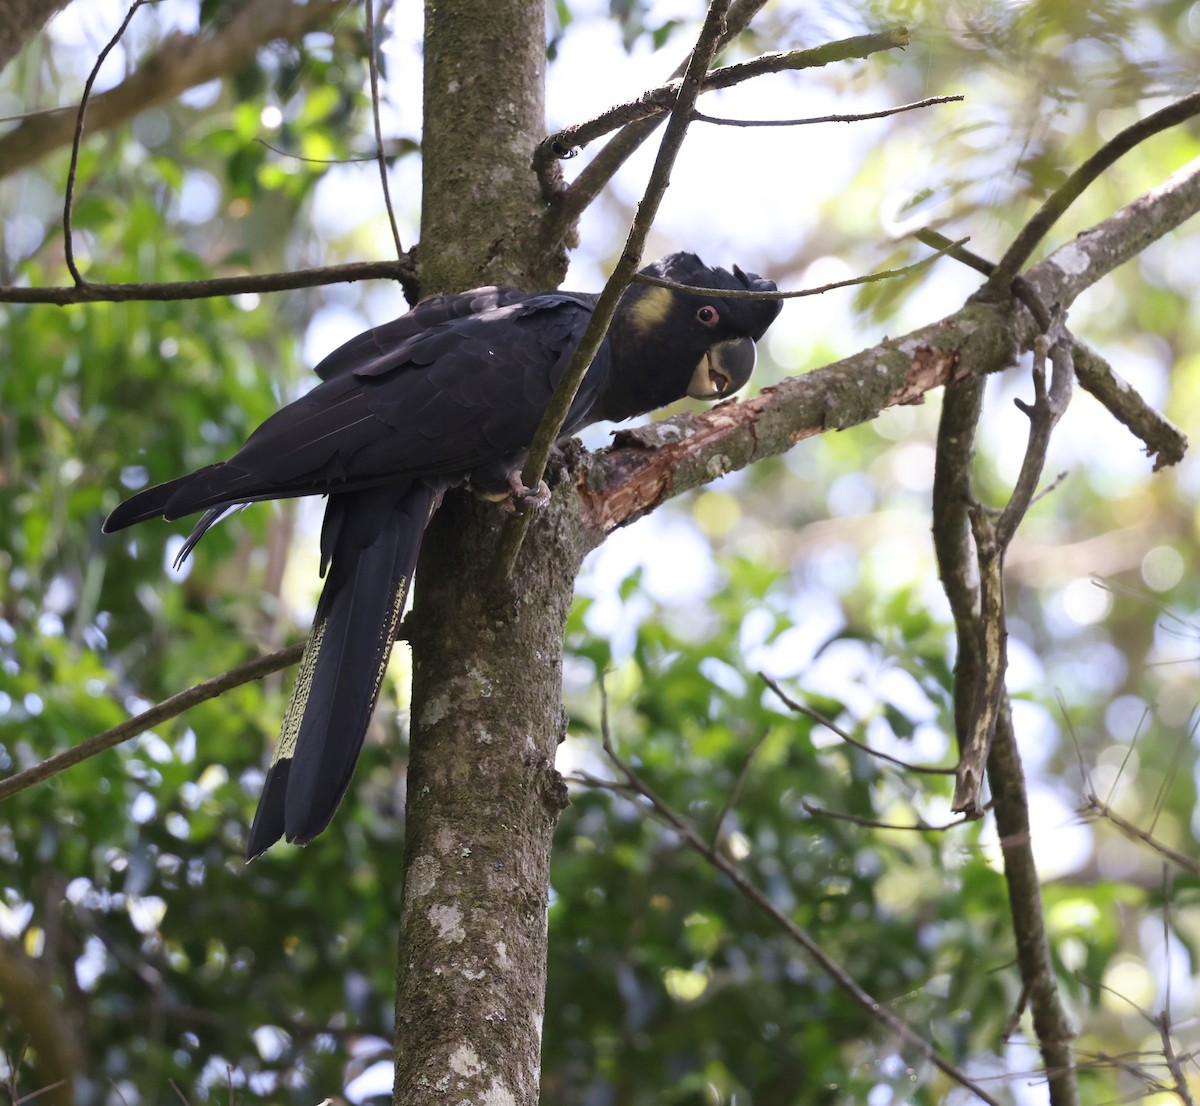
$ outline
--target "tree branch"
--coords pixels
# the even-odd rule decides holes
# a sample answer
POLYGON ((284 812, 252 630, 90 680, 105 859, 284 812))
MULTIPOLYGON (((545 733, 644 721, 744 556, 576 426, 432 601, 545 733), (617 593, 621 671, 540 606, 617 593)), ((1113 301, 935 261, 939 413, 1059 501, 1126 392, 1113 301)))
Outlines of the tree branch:
MULTIPOLYGON (((94 133, 114 127, 154 105, 171 99, 188 89, 239 70, 253 62, 260 47, 276 39, 295 40, 346 7, 346 0, 312 0, 302 5, 289 0, 249 0, 216 32, 202 31, 194 35, 173 34, 122 83, 91 99, 88 110, 89 129, 94 133)), ((72 141, 75 122, 70 108, 27 116, 17 128, 0 138, 0 177, 13 173, 72 141)))
POLYGON ((79 156, 83 133, 86 109, 94 83, 106 59, 120 41, 136 13, 149 0, 133 0, 116 32, 100 51, 86 79, 76 114, 71 146, 70 160, 64 193, 63 214, 64 260, 76 286, 86 283, 75 262, 71 219, 79 156))
MULTIPOLYGON (((872 53, 909 44, 909 36, 906 28, 884 33, 858 36, 812 48, 767 54, 708 72, 703 79, 701 93, 730 87, 760 75, 819 67, 839 61, 868 56, 872 53)), ((671 111, 678 97, 680 86, 679 78, 642 93, 636 100, 613 106, 592 119, 559 130, 543 139, 535 152, 534 169, 540 172, 552 160, 572 157, 578 151, 605 134, 641 120, 660 118, 671 111)), ((834 120, 835 116, 824 119, 781 121, 761 125, 790 125, 834 120)), ((716 120, 694 113, 692 118, 709 122, 731 122, 724 120, 716 120)), ((862 118, 878 117, 907 109, 897 108, 862 118)))
MULTIPOLYGON (((734 0, 727 13, 718 49, 723 48, 746 28, 754 17, 765 5, 768 0, 734 0)), ((545 201, 557 207, 565 188, 557 153, 550 157, 538 168, 538 150, 545 145, 544 139, 535 150, 533 165, 545 201)), ((616 143, 625 147, 625 152, 616 163, 618 167, 653 131, 661 120, 661 116, 650 120, 642 120, 628 127, 605 147, 601 157, 616 143)), ((545 241, 556 244, 563 239, 580 212, 564 215, 559 211, 549 219, 544 235, 545 241)), ((671 79, 681 78, 691 54, 672 71, 671 79)))
POLYGON ((960 729, 960 755, 952 809, 977 818, 984 812, 979 797, 995 725, 1005 698, 1005 675, 1007 668, 1007 628, 1003 593, 1004 560, 1013 538, 1036 495, 1052 432, 1070 400, 1074 369, 1061 315, 1056 315, 1050 333, 1035 341, 1033 376, 1035 399, 1031 406, 1017 401, 1030 420, 1029 438, 1022 465, 1007 505, 994 521, 990 511, 972 499, 968 513, 974 543, 979 582, 978 619, 974 610, 969 620, 977 635, 979 677, 976 681, 967 729, 960 729), (1053 379, 1047 390, 1045 364, 1048 355, 1053 359, 1053 379))
POLYGON ((241 685, 266 676, 298 662, 303 650, 303 644, 297 644, 251 661, 176 694, 124 722, 49 757, 34 766, 0 781, 0 802, 79 763, 143 733, 149 729, 183 713, 192 707, 241 685))
MULTIPOLYGON (((804 437, 869 421, 887 406, 918 402, 933 388, 956 382, 944 399, 943 418, 956 390, 975 387, 981 377, 1014 364, 1018 349, 1029 346, 1039 333, 1033 316, 1006 303, 988 304, 973 302, 940 321, 875 346, 803 376, 790 378, 744 401, 728 401, 698 415, 682 415, 615 434, 614 446, 595 457, 577 479, 583 519, 595 532, 593 541, 646 513, 666 499, 766 457, 787 451, 804 437)), ((1200 210, 1200 161, 1085 232, 1066 250, 1085 242, 1092 283, 1200 210)), ((1066 307, 1088 285, 1059 266, 1063 249, 1032 268, 1025 276, 1044 301, 1066 307)), ((941 509, 954 498, 936 494, 941 509)))
POLYGON ((907 772, 936 775, 954 775, 954 769, 935 766, 913 764, 885 752, 877 750, 854 738, 830 719, 812 708, 793 699, 782 690, 776 681, 760 670, 757 675, 784 703, 787 707, 796 713, 806 717, 829 730, 844 742, 870 756, 883 760, 896 766, 907 772))
POLYGON ((361 262, 276 273, 220 277, 203 280, 156 283, 120 283, 116 284, 85 282, 81 285, 37 287, 0 286, 0 302, 62 305, 99 302, 151 302, 200 299, 243 294, 283 291, 371 279, 391 279, 399 282, 411 303, 417 298, 418 279, 413 254, 409 253, 397 261, 361 262))
POLYGON ((791 119, 742 119, 710 116, 699 112, 693 112, 693 121, 717 125, 744 128, 767 127, 791 127, 835 122, 850 123, 884 118, 927 107, 966 100, 964 95, 942 95, 872 112, 848 114, 841 114, 791 119))
POLYGON ((908 265, 832 282, 811 288, 794 290, 759 291, 744 289, 709 288, 684 284, 664 278, 638 272, 631 278, 631 282, 669 289, 694 295, 711 296, 734 300, 786 300, 804 298, 823 294, 829 291, 872 283, 901 276, 924 268, 944 255, 951 254, 971 239, 964 238, 949 242, 934 253, 908 265))
MULTIPOLYGON (((625 161, 651 133, 678 95, 678 81, 650 90, 631 103, 616 106, 595 119, 561 130, 543 140, 535 153, 534 166, 542 182, 544 195, 554 204, 551 233, 561 233, 591 203, 625 161), (572 184, 564 189, 561 184, 561 174, 548 170, 553 161, 618 127, 623 128, 581 172, 572 184)), ((704 78, 702 92, 732 86, 753 77, 768 73, 813 68, 907 45, 911 36, 905 27, 878 34, 858 36, 807 50, 768 55, 715 70, 704 78)))
POLYGON ((398 260, 405 256, 390 193, 387 159, 384 148, 379 107, 378 64, 374 0, 366 0, 365 11, 372 109, 372 117, 376 148, 376 156, 380 177, 381 189, 398 260))
POLYGON ((1038 292, 1044 302, 1067 304, 1113 269, 1137 256, 1150 244, 1192 217, 1200 208, 1200 157, 1180 169, 1162 184, 1139 197, 1096 226, 1084 231, 1027 271, 1023 276, 1038 292))
MULTIPOLYGON (((1076 374, 1081 386, 1095 398, 1123 425, 1143 443, 1156 471, 1181 461, 1187 450, 1187 437, 1117 374, 1099 353, 1075 335, 1068 333, 1076 374)), ((913 237, 988 277, 995 269, 995 264, 973 253, 935 231, 923 227, 913 237)), ((1040 299, 1025 278, 1019 278, 1013 281, 1013 291, 1037 318, 1040 299)))
POLYGON ((1076 1106, 1079 1100, 1073 1045, 1075 1032, 1060 997, 1044 923, 1039 879, 1033 854, 1027 792, 1008 701, 1004 695, 987 764, 987 778, 992 791, 994 815, 1004 861, 1004 873, 1017 952, 1019 972, 1044 1065, 1052 1106, 1076 1106))

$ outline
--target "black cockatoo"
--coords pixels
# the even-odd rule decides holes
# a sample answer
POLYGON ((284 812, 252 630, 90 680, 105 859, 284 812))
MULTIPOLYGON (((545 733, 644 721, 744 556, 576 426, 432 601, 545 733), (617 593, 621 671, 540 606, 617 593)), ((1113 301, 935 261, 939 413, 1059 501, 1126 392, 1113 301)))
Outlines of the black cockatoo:
MULTIPOLYGON (((510 501, 541 495, 520 484, 521 463, 555 387, 582 335, 598 296, 565 292, 533 293, 490 286, 456 295, 433 295, 397 320, 365 332, 330 354, 315 369, 322 383, 266 420, 230 459, 138 493, 115 508, 103 526, 108 533, 159 515, 171 520, 204 511, 180 553, 184 558, 207 529, 228 511, 252 501, 313 494, 328 495, 321 540, 322 574, 328 574, 248 841, 247 857, 255 857, 279 838, 306 844, 326 828, 346 790, 372 713, 427 523, 448 488, 464 484, 486 498, 510 501)), ((689 396, 710 400, 728 396, 745 384, 753 370, 758 340, 781 310, 776 300, 725 299, 634 283, 623 294, 608 333, 580 387, 562 431, 567 436, 594 422, 624 420, 689 396)), ((752 274, 707 267, 693 254, 676 252, 642 271, 693 287, 774 292, 776 284, 752 274)))

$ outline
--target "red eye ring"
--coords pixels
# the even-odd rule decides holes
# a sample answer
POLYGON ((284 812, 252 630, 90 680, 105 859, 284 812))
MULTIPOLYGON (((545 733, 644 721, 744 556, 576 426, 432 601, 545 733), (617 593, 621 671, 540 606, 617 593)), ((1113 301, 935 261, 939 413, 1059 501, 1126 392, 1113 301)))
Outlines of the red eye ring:
POLYGON ((710 327, 716 326, 720 320, 719 314, 715 307, 710 305, 706 305, 699 308, 696 313, 697 320, 703 325, 710 327))

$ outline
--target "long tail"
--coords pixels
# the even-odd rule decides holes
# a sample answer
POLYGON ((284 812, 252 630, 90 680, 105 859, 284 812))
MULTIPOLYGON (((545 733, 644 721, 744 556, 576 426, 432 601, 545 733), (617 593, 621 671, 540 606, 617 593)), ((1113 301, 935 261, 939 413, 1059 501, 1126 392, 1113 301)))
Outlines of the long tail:
POLYGON ((404 489, 376 489, 330 496, 322 539, 322 556, 331 561, 331 571, 319 601, 313 626, 248 839, 247 859, 254 859, 280 837, 305 845, 328 826, 348 786, 375 705, 428 520, 441 501, 441 491, 419 483, 404 489))

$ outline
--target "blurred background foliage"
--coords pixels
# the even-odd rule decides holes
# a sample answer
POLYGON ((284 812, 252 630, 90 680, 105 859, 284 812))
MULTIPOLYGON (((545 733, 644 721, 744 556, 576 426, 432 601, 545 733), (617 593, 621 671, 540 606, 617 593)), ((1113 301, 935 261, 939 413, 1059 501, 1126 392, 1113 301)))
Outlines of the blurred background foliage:
MULTIPOLYGON (((1008 1102, 1044 1102, 1020 996, 997 844, 990 824, 922 831, 874 827, 948 824, 950 781, 869 756, 785 705, 758 673, 873 747, 919 765, 949 766, 951 636, 927 538, 937 398, 728 477, 616 535, 588 562, 568 632, 566 774, 612 780, 599 746, 603 678, 613 741, 620 754, 875 995, 1008 1102)), ((400 648, 351 792, 332 828, 303 854, 281 846, 248 868, 240 856, 289 676, 244 687, 4 803, 0 813, 0 1056, 14 1098, 75 1070, 78 1102, 134 1106, 173 1099, 302 1102, 387 1096, 395 931, 401 882, 408 658, 400 648)), ((101 519, 127 491, 223 457, 270 411, 308 385, 307 368, 343 337, 404 310, 398 289, 350 286, 230 300, 0 309, 0 770, 18 771, 183 688, 301 637, 316 599, 314 513, 303 504, 256 506, 214 530, 180 573, 169 569, 184 528, 163 524, 102 538, 101 519)), ((1059 429, 1049 469, 1068 475, 1032 512, 1009 561, 1011 679, 1058 978, 1079 1031, 1082 1101, 1173 1100, 1152 1016, 1166 1006, 1196 1094, 1200 877, 1087 809, 1091 795, 1193 863, 1200 854, 1196 720, 1200 594, 1194 461, 1157 476, 1127 434, 1081 394, 1059 429)), ((873 109, 936 94, 967 93, 967 103, 864 126, 760 132, 696 127, 649 252, 686 246, 801 287, 917 258, 908 230, 930 223, 992 257, 1068 171, 1120 128, 1194 85, 1200 3, 975 2, 770 5, 727 60, 905 23, 914 36, 906 52, 765 81, 709 99, 712 113, 776 118, 873 109)), ((553 878, 544 1100, 567 1105, 960 1102, 963 1093, 882 1031, 765 918, 626 793, 578 782, 560 826, 553 878)), ((79 168, 75 247, 93 280, 161 281, 387 256, 374 165, 351 162, 372 150, 361 8, 329 30, 262 50, 257 65, 87 140, 79 168)), ((1200 229, 1192 224, 1156 244, 1077 303, 1071 325, 1193 437, 1200 384, 1200 229)), ((551 6, 549 123, 565 124, 661 80, 686 49, 703 6, 694 2, 560 0, 551 6)), ((945 260, 904 279, 789 305, 765 346, 759 387, 956 309, 978 279, 945 260)), ((0 77, 1 115, 71 103, 122 14, 118 5, 74 3, 0 77)), ((68 153, 0 180, 0 273, 5 283, 65 284, 59 211, 68 153)), ((419 29, 414 11, 397 6, 384 24, 384 119, 402 236, 412 245, 419 212, 419 29)), ((1057 245, 1200 155, 1195 125, 1140 146, 1085 195, 1047 242, 1057 245)), ((1019 463, 1026 425, 1010 401, 1030 390, 1021 368, 991 383, 977 472, 980 494, 1000 503, 1019 463)), ((646 162, 637 157, 584 219, 572 283, 593 289, 621 242, 646 162)), ((222 19, 227 5, 170 0, 140 10, 126 41, 129 68, 171 33, 222 19)))

